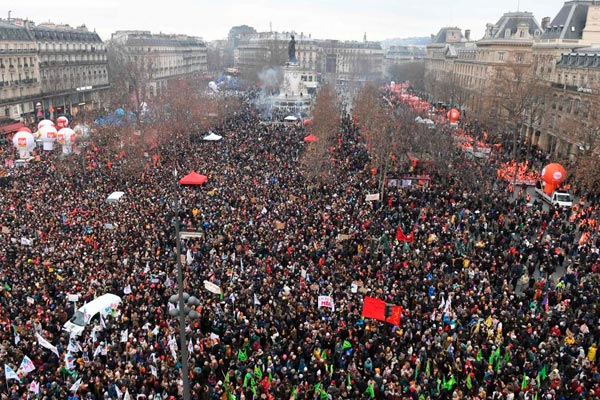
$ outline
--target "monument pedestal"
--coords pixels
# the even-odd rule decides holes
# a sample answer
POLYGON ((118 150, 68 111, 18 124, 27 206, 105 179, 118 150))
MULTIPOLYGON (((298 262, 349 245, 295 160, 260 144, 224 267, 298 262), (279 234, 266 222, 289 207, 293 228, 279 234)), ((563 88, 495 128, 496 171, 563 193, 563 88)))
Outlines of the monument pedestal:
POLYGON ((281 85, 279 95, 270 97, 271 110, 278 113, 285 113, 299 117, 306 117, 312 106, 312 97, 308 94, 308 90, 302 79, 303 71, 298 63, 289 62, 282 67, 283 73, 283 81, 281 85))

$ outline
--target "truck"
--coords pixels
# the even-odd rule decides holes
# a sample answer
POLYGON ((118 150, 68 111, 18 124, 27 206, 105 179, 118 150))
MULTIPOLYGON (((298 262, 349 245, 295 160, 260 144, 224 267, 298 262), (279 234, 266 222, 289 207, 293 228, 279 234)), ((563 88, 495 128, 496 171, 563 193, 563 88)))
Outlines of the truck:
POLYGON ((549 194, 545 193, 543 189, 543 185, 541 181, 536 184, 535 193, 536 191, 537 196, 547 203, 554 206, 564 208, 571 208, 573 204, 573 200, 572 196, 569 192, 561 190, 556 190, 549 194))

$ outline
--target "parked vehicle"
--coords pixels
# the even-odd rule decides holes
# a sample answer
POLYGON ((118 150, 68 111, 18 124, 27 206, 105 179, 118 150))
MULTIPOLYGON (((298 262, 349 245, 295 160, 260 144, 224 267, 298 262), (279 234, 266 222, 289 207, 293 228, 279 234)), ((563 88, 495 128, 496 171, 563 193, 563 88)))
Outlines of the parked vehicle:
POLYGON ((90 302, 80 307, 74 314, 68 322, 64 323, 63 330, 75 336, 76 336, 82 333, 86 326, 92 319, 98 315, 109 315, 122 301, 120 297, 114 294, 109 293, 98 297, 90 302))

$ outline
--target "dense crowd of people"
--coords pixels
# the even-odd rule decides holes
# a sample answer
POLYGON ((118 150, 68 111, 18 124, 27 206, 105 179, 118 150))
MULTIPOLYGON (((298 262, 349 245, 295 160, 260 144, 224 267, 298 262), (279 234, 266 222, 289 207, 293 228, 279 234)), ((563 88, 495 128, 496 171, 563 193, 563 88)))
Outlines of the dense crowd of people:
MULTIPOLYGON (((456 149, 453 170, 433 171, 431 185, 388 187, 383 201, 366 201, 366 194, 377 192, 378 176, 372 175, 364 140, 354 120, 343 117, 339 146, 335 149, 334 176, 325 183, 307 179, 301 169, 305 132, 300 124, 264 124, 249 101, 244 109, 214 131, 224 138, 219 142, 172 141, 158 149, 158 162, 137 175, 124 175, 126 158, 114 159, 110 153, 91 146, 83 150, 88 159, 77 168, 58 168, 58 151, 10 172, 12 181, 0 197, 0 352, 3 362, 17 372, 19 379, 0 378, 2 398, 95 399, 180 399, 183 392, 177 319, 169 315, 168 297, 178 292, 174 224, 179 219, 182 230, 196 231, 199 237, 182 240, 185 291, 201 300, 198 320, 188 320, 190 382, 193 399, 599 399, 600 383, 596 353, 599 338, 597 205, 586 205, 573 210, 549 209, 514 196, 496 176, 494 163, 504 161, 499 154, 488 163, 466 158, 456 149), (124 302, 104 318, 92 320, 80 336, 72 337, 61 329, 78 307, 105 293, 118 294, 124 302), (399 326, 360 316, 365 295, 403 307, 399 326), (181 187, 176 180, 192 169, 209 177, 202 187, 181 187), (465 171, 480 176, 478 190, 465 186, 460 175, 465 171), (320 294, 333 298, 334 308, 317 307, 320 294), (114 191, 126 192, 120 201, 108 205, 105 198, 114 191), (36 369, 27 373, 19 367, 27 355, 36 369), (39 344, 38 334, 56 347, 58 355, 39 344), (205 280, 221 288, 221 296, 205 289, 205 280), (77 304, 69 300, 72 294, 80 294, 77 304), (174 215, 174 202, 178 202, 179 215, 174 215)), ((13 157, 7 145, 2 157, 13 157)))

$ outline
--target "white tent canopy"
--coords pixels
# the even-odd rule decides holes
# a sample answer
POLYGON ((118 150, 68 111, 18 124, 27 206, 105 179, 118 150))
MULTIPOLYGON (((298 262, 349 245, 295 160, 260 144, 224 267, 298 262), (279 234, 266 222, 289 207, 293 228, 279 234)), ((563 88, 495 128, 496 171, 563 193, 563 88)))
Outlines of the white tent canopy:
POLYGON ((222 139, 222 136, 218 135, 213 132, 210 132, 209 135, 205 136, 203 139, 203 140, 208 141, 218 141, 222 139))
POLYGON ((290 115, 284 118, 285 121, 296 121, 298 118, 294 116, 290 115))
POLYGON ((113 203, 119 201, 124 194, 125 194, 124 192, 116 191, 115 191, 107 197, 106 202, 109 203, 113 203))

